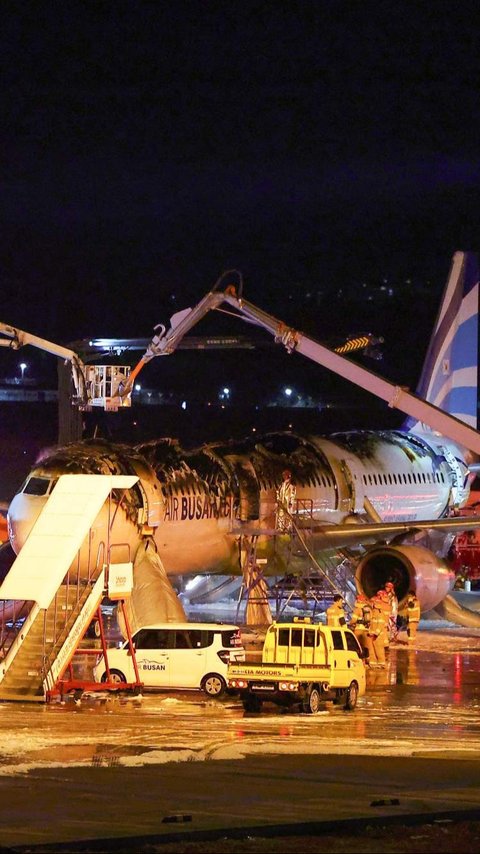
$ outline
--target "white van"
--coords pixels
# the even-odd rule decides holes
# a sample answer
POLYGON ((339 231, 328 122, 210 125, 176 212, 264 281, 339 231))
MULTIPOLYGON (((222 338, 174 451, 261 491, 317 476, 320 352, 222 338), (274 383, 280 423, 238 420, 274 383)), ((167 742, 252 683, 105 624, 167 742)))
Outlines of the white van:
MULTIPOLYGON (((145 688, 170 689, 202 689, 209 697, 220 697, 226 689, 228 662, 245 662, 245 654, 239 629, 236 625, 212 623, 167 623, 143 627, 134 634, 133 640, 139 677, 145 688)), ((108 649, 108 664, 111 682, 135 682, 135 673, 128 641, 119 648, 108 649)), ((101 654, 92 671, 96 682, 106 682, 108 678, 104 658, 101 654)))

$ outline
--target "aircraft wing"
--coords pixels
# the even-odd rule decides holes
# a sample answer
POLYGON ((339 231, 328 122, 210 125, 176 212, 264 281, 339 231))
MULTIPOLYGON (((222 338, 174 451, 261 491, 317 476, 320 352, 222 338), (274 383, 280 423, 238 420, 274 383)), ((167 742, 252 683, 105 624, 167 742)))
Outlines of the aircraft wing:
POLYGON ((356 523, 329 525, 312 522, 312 520, 305 521, 304 525, 296 523, 297 530, 301 534, 303 528, 315 537, 317 547, 336 548, 359 545, 375 542, 389 541, 399 536, 413 534, 418 532, 435 530, 445 533, 460 533, 467 530, 474 530, 480 527, 480 516, 474 517, 448 517, 440 519, 405 522, 392 522, 364 523, 360 520, 356 523))

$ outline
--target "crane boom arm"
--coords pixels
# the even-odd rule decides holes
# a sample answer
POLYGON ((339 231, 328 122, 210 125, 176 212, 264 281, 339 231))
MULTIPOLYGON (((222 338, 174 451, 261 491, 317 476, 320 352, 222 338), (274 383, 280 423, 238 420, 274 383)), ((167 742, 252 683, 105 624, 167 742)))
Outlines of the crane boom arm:
POLYGON ((289 352, 295 351, 364 389, 387 402, 388 406, 409 415, 462 446, 480 454, 480 433, 460 420, 422 399, 407 389, 394 384, 323 345, 312 338, 287 326, 282 322, 250 303, 229 292, 224 292, 224 301, 239 311, 240 315, 259 325, 272 334, 277 342, 282 343, 289 352))
MULTIPOLYGON (((239 296, 234 285, 229 285, 223 291, 215 290, 210 292, 192 309, 188 309, 172 317, 171 328, 167 331, 161 326, 161 334, 155 336, 144 355, 132 372, 135 377, 143 365, 155 356, 172 354, 185 334, 211 310, 218 309, 224 302, 237 311, 240 318, 261 327, 274 336, 275 341, 284 345, 288 352, 295 351, 385 401, 389 407, 397 409, 421 422, 465 448, 480 455, 480 433, 460 420, 422 399, 407 389, 386 380, 377 374, 359 365, 301 332, 296 330, 239 296)), ((131 391, 131 384, 125 392, 131 391)))
POLYGON ((85 377, 85 367, 78 354, 71 350, 55 343, 4 323, 0 321, 0 335, 6 336, 0 339, 0 346, 8 347, 14 350, 18 350, 25 345, 30 345, 59 357, 71 363, 72 375, 76 395, 78 403, 86 403, 87 399, 87 395, 85 377))

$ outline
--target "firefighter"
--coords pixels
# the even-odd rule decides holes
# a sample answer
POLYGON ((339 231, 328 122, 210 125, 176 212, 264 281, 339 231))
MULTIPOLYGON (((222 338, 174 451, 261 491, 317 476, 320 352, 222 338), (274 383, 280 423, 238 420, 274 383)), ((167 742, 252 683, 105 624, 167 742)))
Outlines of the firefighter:
POLYGON ((393 582, 390 581, 385 584, 385 588, 390 604, 390 613, 388 623, 388 635, 389 641, 396 640, 398 629, 397 623, 398 613, 398 600, 393 582))
POLYGON ((365 664, 368 665, 372 648, 372 644, 368 634, 368 630, 372 616, 372 609, 369 600, 365 594, 360 593, 356 597, 349 626, 354 633, 363 651, 365 664))
POLYGON ((387 634, 387 618, 384 603, 384 598, 377 593, 373 598, 371 602, 372 606, 372 616, 368 632, 368 636, 372 643, 369 665, 372 668, 376 668, 385 669, 386 665, 385 658, 385 646, 387 634))
POLYGON ((408 594, 406 607, 407 621, 407 627, 408 643, 410 644, 415 642, 418 625, 420 618, 420 605, 414 591, 410 590, 408 594))
POLYGON ((290 470, 286 469, 282 473, 283 480, 276 493, 277 502, 276 527, 282 531, 291 531, 293 527, 292 518, 295 509, 296 493, 296 488, 292 481, 292 474, 290 470))
POLYGON ((333 603, 326 609, 326 624, 333 627, 346 626, 345 607, 345 601, 341 595, 335 594, 333 598, 333 603))
POLYGON ((384 615, 385 623, 385 631, 383 632, 384 646, 387 651, 389 648, 390 640, 388 628, 391 617, 392 608, 389 595, 386 589, 384 588, 379 590, 374 598, 376 601, 376 607, 381 609, 384 615))

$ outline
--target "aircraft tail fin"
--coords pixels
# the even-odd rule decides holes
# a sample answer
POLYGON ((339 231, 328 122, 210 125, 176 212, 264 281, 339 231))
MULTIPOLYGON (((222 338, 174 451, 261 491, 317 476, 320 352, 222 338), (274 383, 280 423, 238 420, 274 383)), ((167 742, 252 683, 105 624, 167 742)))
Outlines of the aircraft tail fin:
MULTIPOLYGON (((477 429, 478 372, 479 268, 476 254, 469 252, 456 252, 453 257, 452 264, 421 375, 416 391, 417 395, 473 427, 477 429)), ((413 419, 409 419, 404 427, 411 432, 429 432, 429 428, 413 419)))

